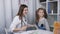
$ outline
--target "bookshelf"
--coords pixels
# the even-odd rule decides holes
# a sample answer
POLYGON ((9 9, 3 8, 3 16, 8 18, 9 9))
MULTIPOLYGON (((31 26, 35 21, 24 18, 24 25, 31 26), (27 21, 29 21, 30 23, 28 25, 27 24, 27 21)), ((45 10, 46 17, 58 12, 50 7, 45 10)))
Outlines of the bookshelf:
POLYGON ((60 11, 59 5, 60 7, 59 3, 60 5, 60 0, 39 0, 40 5, 39 3, 40 7, 39 5, 40 8, 45 8, 47 12, 48 16, 48 20, 49 24, 50 27, 55 27, 53 26, 54 22, 54 21, 58 21, 59 18, 58 17, 60 14, 59 10, 60 11))

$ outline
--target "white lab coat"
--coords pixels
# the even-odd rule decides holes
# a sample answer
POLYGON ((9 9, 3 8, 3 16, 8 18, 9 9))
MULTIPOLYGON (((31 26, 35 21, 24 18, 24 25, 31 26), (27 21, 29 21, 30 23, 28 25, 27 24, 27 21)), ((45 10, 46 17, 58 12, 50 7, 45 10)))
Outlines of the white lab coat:
MULTIPOLYGON (((19 16, 16 16, 13 20, 13 21, 10 26, 9 30, 10 30, 12 33, 14 29, 17 28, 21 28, 21 19, 20 21, 19 16), (17 25, 18 25, 18 26, 17 27, 17 25)), ((27 24, 27 22, 23 16, 23 21, 22 26, 28 25, 27 24)))

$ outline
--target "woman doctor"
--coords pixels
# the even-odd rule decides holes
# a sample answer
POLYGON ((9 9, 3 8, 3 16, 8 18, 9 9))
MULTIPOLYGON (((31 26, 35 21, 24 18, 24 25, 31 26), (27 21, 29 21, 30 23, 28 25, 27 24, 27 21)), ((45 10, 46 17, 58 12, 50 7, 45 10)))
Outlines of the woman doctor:
POLYGON ((27 27, 33 27, 33 25, 27 26, 28 25, 26 20, 25 17, 26 13, 27 15, 28 10, 28 6, 27 6, 23 4, 22 4, 19 9, 19 12, 18 13, 13 20, 12 24, 11 22, 10 31, 13 32, 17 32, 26 31, 27 27))

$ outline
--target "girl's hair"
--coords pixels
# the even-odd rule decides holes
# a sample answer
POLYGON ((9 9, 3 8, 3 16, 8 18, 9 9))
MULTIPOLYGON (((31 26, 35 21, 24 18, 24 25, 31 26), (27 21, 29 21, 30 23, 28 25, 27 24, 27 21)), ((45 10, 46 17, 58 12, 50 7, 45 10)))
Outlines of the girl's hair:
POLYGON ((19 17, 19 19, 22 19, 23 15, 23 11, 25 7, 26 8, 27 7, 28 9, 28 6, 24 4, 20 4, 22 5, 19 7, 19 10, 17 14, 19 17))
POLYGON ((44 12, 44 16, 47 20, 47 16, 46 9, 42 8, 40 8, 36 10, 36 21, 39 21, 39 15, 38 14, 39 10, 43 10, 44 12))

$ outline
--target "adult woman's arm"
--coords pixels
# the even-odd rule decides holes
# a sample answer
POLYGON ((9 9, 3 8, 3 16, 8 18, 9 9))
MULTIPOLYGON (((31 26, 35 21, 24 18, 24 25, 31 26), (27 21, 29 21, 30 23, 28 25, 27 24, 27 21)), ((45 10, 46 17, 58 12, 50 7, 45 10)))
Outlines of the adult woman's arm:
POLYGON ((44 21, 45 23, 46 28, 49 32, 50 30, 49 25, 47 20, 44 21))
POLYGON ((10 26, 10 29, 8 29, 12 32, 13 32, 17 31, 15 32, 19 31, 26 30, 27 26, 19 27, 21 28, 17 28, 15 27, 19 24, 22 25, 18 22, 21 22, 21 20, 19 20, 18 16, 16 16, 10 26))
POLYGON ((26 30, 27 26, 24 26, 20 28, 15 28, 13 31, 13 32, 24 31, 26 30))

